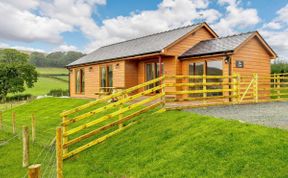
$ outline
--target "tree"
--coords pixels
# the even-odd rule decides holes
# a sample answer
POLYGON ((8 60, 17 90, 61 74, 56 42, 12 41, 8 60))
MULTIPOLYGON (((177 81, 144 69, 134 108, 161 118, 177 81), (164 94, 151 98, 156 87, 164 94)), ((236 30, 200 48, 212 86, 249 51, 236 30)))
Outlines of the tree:
POLYGON ((53 52, 46 55, 44 53, 34 52, 32 53, 30 58, 30 62, 38 67, 64 67, 68 64, 78 59, 83 56, 84 56, 84 54, 80 52, 72 51, 67 52, 63 52, 57 51, 59 52, 53 52))
POLYGON ((32 53, 31 54, 30 59, 30 63, 31 63, 39 67, 44 67, 48 65, 45 54, 43 53, 38 52, 34 52, 32 53))
POLYGON ((25 85, 29 88, 33 87, 35 82, 37 82, 37 75, 36 68, 32 65, 28 63, 29 56, 26 54, 16 51, 18 50, 9 49, 5 49, 0 52, 0 96, 3 102, 5 100, 8 93, 14 93, 21 92, 25 91, 25 85))

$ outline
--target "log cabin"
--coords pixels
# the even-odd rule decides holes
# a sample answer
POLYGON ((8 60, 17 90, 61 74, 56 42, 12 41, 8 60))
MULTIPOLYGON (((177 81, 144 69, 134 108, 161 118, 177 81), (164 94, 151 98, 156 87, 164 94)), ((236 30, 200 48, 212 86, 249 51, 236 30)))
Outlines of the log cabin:
POLYGON ((71 97, 92 98, 98 98, 103 89, 116 88, 123 89, 131 87, 153 79, 163 75, 231 75, 235 73, 242 75, 251 75, 256 72, 260 76, 270 76, 270 61, 278 56, 257 31, 244 33, 225 37, 219 37, 213 29, 205 22, 153 34, 101 47, 89 54, 67 65, 69 72, 69 88, 71 97))

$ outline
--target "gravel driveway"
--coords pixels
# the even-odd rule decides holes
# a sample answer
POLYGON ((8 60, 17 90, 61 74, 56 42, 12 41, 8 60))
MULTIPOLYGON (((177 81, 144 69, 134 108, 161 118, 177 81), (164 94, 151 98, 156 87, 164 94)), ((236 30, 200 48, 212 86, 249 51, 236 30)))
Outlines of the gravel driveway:
POLYGON ((246 122, 254 123, 271 127, 275 127, 284 129, 288 129, 288 102, 277 102, 273 103, 269 103, 253 104, 242 105, 220 106, 215 107, 201 108, 187 109, 186 111, 197 113, 204 115, 212 116, 221 118, 225 119, 240 120, 246 122))

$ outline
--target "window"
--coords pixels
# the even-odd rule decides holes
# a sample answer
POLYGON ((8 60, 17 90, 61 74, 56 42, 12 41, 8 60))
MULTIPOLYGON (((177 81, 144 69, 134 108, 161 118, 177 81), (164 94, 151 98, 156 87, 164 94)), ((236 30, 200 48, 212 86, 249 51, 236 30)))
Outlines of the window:
POLYGON ((109 91, 109 88, 113 87, 113 66, 111 65, 104 65, 100 67, 100 84, 103 89, 104 87, 104 91, 109 91))
MULTIPOLYGON (((204 70, 205 62, 195 62, 197 63, 193 63, 189 64, 189 75, 204 75, 204 70)), ((188 80, 190 81, 188 82, 193 83, 202 83, 203 81, 203 79, 192 78, 188 80)), ((198 86, 190 87, 190 90, 203 90, 203 86, 199 85, 198 86)), ((191 97, 201 97, 204 95, 202 94, 190 94, 191 97)))
POLYGON ((85 78, 84 69, 78 69, 80 70, 76 70, 76 93, 84 93, 85 89, 85 78))
MULTIPOLYGON (((223 74, 223 65, 222 61, 207 61, 207 75, 213 75, 222 76, 223 74)), ((207 86, 207 89, 210 90, 222 89, 222 85, 214 85, 210 86, 207 86)), ((219 83, 223 82, 223 79, 207 79, 207 82, 210 83, 219 83)), ((217 92, 213 93, 208 93, 207 96, 220 96, 224 93, 220 92, 217 92)))
MULTIPOLYGON (((189 66, 189 75, 215 75, 219 76, 223 75, 223 64, 222 60, 216 60, 214 61, 210 61, 200 62, 190 63, 189 66)), ((217 83, 222 82, 222 79, 207 79, 207 83, 217 83)), ((193 78, 188 81, 191 83, 202 83, 203 81, 203 79, 193 79, 193 78)), ((214 85, 216 86, 211 85, 213 86, 207 86, 207 89, 213 90, 214 89, 220 89, 222 88, 221 84, 220 86, 214 85)), ((215 93, 207 93, 207 96, 217 96, 222 95, 222 92, 219 92, 215 93)), ((201 86, 190 87, 190 90, 202 90, 203 88, 203 86, 199 85, 201 86)), ((193 94, 189 96, 202 96, 202 94, 193 94)))
MULTIPOLYGON (((145 68, 145 80, 148 81, 152 80, 156 78, 160 77, 160 64, 156 62, 152 62, 150 63, 146 63, 145 68)), ((164 63, 161 63, 161 75, 164 75, 164 63)), ((154 87, 155 85, 156 84, 152 84, 148 86, 147 85, 146 89, 149 89, 154 87)), ((157 82, 156 85, 159 85, 160 83, 161 82, 157 82)))

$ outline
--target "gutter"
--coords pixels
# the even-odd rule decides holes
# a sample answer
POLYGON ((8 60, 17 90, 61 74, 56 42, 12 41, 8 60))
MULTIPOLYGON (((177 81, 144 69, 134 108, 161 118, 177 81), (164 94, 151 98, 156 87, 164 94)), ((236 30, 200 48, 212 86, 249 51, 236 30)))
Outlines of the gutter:
POLYGON ((84 63, 72 65, 69 65, 69 64, 65 66, 67 69, 78 66, 83 66, 93 64, 99 64, 108 62, 112 62, 122 60, 128 60, 127 58, 141 57, 143 55, 155 54, 156 55, 162 54, 164 51, 162 50, 157 51, 144 53, 143 53, 135 55, 126 56, 121 58, 122 57, 108 59, 97 61, 95 61, 84 63))
POLYGON ((211 56, 215 55, 220 54, 226 55, 234 52, 234 50, 230 50, 228 51, 223 51, 215 52, 207 53, 197 54, 191 55, 179 56, 178 59, 181 60, 185 60, 187 58, 191 58, 202 57, 211 56))

